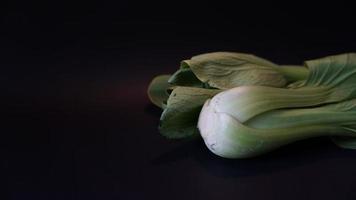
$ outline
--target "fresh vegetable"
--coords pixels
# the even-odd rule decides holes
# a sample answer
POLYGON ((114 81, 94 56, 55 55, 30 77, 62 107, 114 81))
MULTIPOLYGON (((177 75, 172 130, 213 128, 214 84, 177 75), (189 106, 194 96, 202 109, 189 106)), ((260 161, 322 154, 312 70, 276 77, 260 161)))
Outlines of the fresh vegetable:
POLYGON ((259 155, 273 150, 281 146, 299 140, 319 136, 332 136, 332 141, 341 147, 346 148, 356 149, 356 96, 356 54, 352 53, 336 55, 304 62, 303 66, 285 65, 278 65, 262 58, 249 54, 226 52, 216 52, 195 56, 188 60, 183 60, 178 70, 172 75, 164 75, 156 77, 151 83, 148 89, 149 99, 163 110, 160 120, 159 130, 163 136, 172 139, 176 139, 201 136, 210 150, 220 156, 228 158, 245 158, 259 155))
MULTIPOLYGON (((205 103, 200 115, 198 125, 200 132, 208 148, 217 155, 228 158, 242 158, 254 156, 264 153, 291 142, 317 136, 345 136, 356 137, 356 54, 344 54, 305 62, 310 71, 310 76, 305 80, 294 84, 289 88, 276 88, 257 86, 247 86, 234 88, 220 93, 205 103)), ((349 147, 353 138, 347 139, 343 138, 344 143, 338 142, 337 138, 333 140, 341 146, 349 147), (350 141, 345 145, 346 140, 350 141)))
POLYGON ((191 59, 182 61, 180 67, 172 76, 168 75, 160 75, 153 79, 148 88, 148 96, 153 103, 164 110, 161 117, 159 129, 161 134, 168 138, 175 139, 190 137, 199 136, 199 132, 196 126, 198 121, 198 117, 201 109, 205 101, 217 93, 229 88, 233 88, 237 86, 252 85, 261 85, 277 87, 286 87, 286 84, 296 80, 302 80, 307 76, 309 72, 307 68, 299 66, 280 66, 262 58, 249 54, 225 52, 217 52, 213 53, 207 53, 192 57, 191 59), (184 88, 177 89, 173 96, 169 94, 173 89, 180 86, 184 86, 184 88), (205 90, 199 90, 196 88, 207 89, 205 90), (172 102, 167 105, 167 101, 172 102))

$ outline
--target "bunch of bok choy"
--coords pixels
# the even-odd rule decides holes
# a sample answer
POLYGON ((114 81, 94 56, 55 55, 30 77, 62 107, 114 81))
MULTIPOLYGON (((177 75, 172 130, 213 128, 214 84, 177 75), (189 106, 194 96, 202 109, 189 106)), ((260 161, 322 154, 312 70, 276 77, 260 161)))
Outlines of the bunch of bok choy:
POLYGON ((332 136, 333 141, 338 145, 345 148, 356 148, 356 116, 356 54, 352 53, 332 56, 306 61, 301 66, 279 65, 250 54, 223 52, 217 52, 195 56, 188 60, 183 60, 179 69, 172 75, 162 75, 154 78, 148 89, 148 94, 152 102, 163 109, 160 121, 159 129, 162 135, 173 139, 202 136, 206 145, 214 153, 225 158, 244 158, 251 157, 265 153, 287 144, 295 141, 318 136, 332 136))

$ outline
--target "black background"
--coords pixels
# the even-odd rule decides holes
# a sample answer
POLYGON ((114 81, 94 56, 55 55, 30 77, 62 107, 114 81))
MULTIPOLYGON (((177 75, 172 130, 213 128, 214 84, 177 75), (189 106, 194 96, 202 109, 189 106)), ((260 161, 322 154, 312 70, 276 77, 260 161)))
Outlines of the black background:
POLYGON ((170 141, 160 136, 157 129, 160 110, 149 103, 146 93, 147 86, 154 75, 172 73, 177 69, 180 61, 200 53, 216 51, 234 51, 252 53, 281 64, 300 64, 304 60, 356 50, 355 14, 353 7, 340 1, 315 5, 286 3, 237 2, 233 4, 221 1, 213 3, 201 2, 141 2, 125 1, 92 3, 86 2, 55 3, 10 1, 0 3, 0 65, 1 109, 0 142, 2 199, 213 199, 356 199, 356 152, 337 148, 327 139, 314 139, 293 144, 264 156, 245 160, 228 160, 216 157, 207 150, 202 141, 170 141))

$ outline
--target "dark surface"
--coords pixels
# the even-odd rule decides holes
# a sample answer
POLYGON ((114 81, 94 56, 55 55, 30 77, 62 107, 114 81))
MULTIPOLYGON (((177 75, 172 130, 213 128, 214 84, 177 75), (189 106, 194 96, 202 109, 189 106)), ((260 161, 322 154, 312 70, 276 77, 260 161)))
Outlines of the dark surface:
POLYGON ((230 5, 222 2, 218 4, 166 3, 143 3, 135 2, 58 4, 13 2, 1 6, 0 53, 1 108, 0 171, 4 199, 227 199, 356 199, 356 151, 339 149, 327 139, 315 139, 294 144, 261 157, 244 160, 226 160, 211 154, 201 141, 170 141, 160 136, 157 129, 160 110, 149 103, 146 93, 147 85, 155 75, 175 72, 182 59, 201 53, 215 51, 235 51, 252 53, 282 64, 300 64, 303 60, 356 50, 356 32, 353 28, 355 16, 352 6, 337 4, 326 7, 306 5, 286 5, 282 8, 275 5, 244 4, 230 5))

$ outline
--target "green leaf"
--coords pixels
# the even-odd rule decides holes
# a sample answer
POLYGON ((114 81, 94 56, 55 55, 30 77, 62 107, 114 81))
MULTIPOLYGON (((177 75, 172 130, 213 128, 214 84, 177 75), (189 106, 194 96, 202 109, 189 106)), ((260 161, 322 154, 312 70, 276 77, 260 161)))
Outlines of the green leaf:
POLYGON ((310 76, 305 83, 308 85, 319 86, 324 85, 331 86, 335 86, 355 83, 356 77, 356 53, 349 53, 347 54, 343 54, 325 57, 320 59, 306 61, 305 64, 311 71, 310 76))
POLYGON ((356 80, 356 53, 349 53, 343 54, 335 55, 317 59, 311 60, 305 62, 305 66, 309 69, 310 73, 307 79, 294 83, 289 85, 290 88, 296 88, 308 85, 309 86, 331 86, 331 87, 346 83, 353 83, 354 80, 356 80))
POLYGON ((214 53, 210 53, 198 55, 193 57, 189 60, 182 61, 181 65, 181 69, 185 69, 189 67, 200 81, 206 83, 213 88, 226 89, 244 85, 258 85, 276 87, 284 87, 287 83, 287 81, 283 74, 278 70, 279 66, 269 61, 250 54, 223 52, 216 52, 214 53))
POLYGON ((346 54, 335 55, 308 61, 305 62, 305 64, 309 69, 309 77, 305 80, 296 82, 288 86, 288 87, 293 89, 298 88, 308 87, 321 88, 327 88, 330 92, 327 102, 336 102, 344 100, 351 99, 356 97, 356 53, 350 53, 346 54))
POLYGON ((168 82, 168 78, 169 79, 171 75, 159 75, 154 78, 149 85, 147 92, 149 98, 152 103, 161 108, 164 108, 166 105, 167 100, 169 96, 168 89, 173 86, 171 86, 168 82))
POLYGON ((172 92, 167 102, 167 106, 163 112, 160 119, 160 124, 159 129, 161 134, 168 138, 175 139, 191 137, 199 135, 199 132, 197 128, 197 123, 200 111, 205 101, 221 91, 216 89, 208 89, 189 87, 183 87, 177 86, 172 92))
POLYGON ((206 84, 205 84, 198 79, 195 75, 190 68, 182 68, 178 70, 170 77, 170 78, 168 81, 170 84, 180 86, 187 86, 204 88, 206 84))

